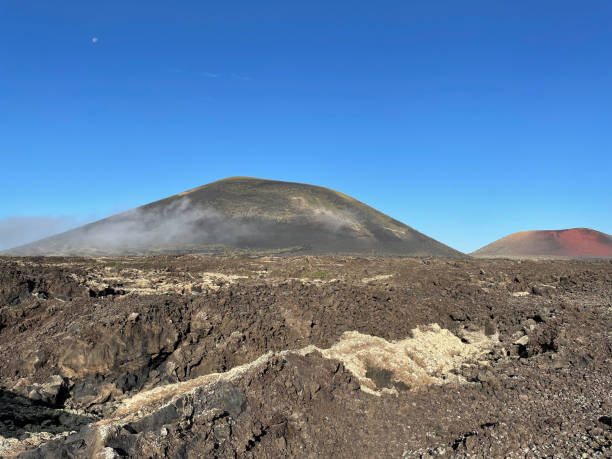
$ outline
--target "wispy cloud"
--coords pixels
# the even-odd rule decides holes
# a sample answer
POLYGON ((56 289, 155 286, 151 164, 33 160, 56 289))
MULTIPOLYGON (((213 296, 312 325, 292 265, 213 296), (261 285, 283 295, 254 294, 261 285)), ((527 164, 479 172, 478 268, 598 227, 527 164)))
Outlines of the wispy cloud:
POLYGON ((18 246, 44 238, 71 229, 87 222, 83 219, 72 216, 51 217, 41 216, 27 216, 25 217, 8 217, 0 219, 0 250, 4 250, 18 246))
POLYGON ((110 251, 128 249, 134 250, 143 248, 148 249, 155 246, 201 244, 227 244, 253 234, 255 230, 247 224, 237 225, 215 209, 202 207, 192 203, 189 198, 184 197, 166 206, 152 209, 142 208, 131 209, 108 220, 99 222, 92 227, 73 236, 70 242, 75 246, 84 248, 110 251))
POLYGON ((233 73, 232 72, 231 77, 234 79, 245 81, 249 81, 252 80, 252 77, 245 75, 244 75, 233 73))
MULTIPOLYGON (((235 245, 242 241, 258 240, 261 236, 259 229, 251 224, 242 222, 238 224, 231 218, 213 208, 205 207, 192 203, 186 196, 167 205, 151 208, 136 208, 80 228, 66 234, 12 253, 24 254, 65 253, 145 253, 153 249, 172 247, 200 247, 204 245, 235 245)), ((22 245, 24 241, 17 243, 13 240, 12 245, 22 245)), ((8 234, 12 235, 17 231, 13 228, 8 234)), ((35 240, 43 236, 38 234, 35 240)))
POLYGON ((245 81, 250 81, 254 78, 248 75, 236 73, 222 74, 222 73, 206 71, 201 73, 200 72, 200 76, 207 78, 216 79, 227 79, 245 81))

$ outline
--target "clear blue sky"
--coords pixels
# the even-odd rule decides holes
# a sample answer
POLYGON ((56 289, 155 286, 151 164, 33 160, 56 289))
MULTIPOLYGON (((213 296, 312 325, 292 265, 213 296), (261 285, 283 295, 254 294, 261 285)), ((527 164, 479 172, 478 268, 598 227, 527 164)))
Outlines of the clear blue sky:
MULTIPOLYGON (((343 191, 451 246, 468 252, 512 232, 528 229, 551 229, 582 226, 612 233, 612 4, 611 0, 567 1, 425 1, 331 2, 92 1, 2 0, 0 7, 0 223, 23 235, 53 231, 140 205, 226 176, 244 175, 317 184, 343 191)), ((4 243, 15 237, 5 230, 4 243)))

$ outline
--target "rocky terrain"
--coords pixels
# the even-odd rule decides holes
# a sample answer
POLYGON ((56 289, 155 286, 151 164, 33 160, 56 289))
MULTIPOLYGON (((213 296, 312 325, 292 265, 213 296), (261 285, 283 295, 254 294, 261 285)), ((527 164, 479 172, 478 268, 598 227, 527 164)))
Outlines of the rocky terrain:
POLYGON ((188 255, 178 256, 83 258, 0 258, 0 457, 415 457, 610 457, 612 450, 612 262, 608 261, 549 261, 327 257, 213 257, 188 255))
POLYGON ((551 259, 588 258, 612 258, 612 236, 598 231, 586 228, 572 228, 574 229, 554 230, 526 231, 514 233, 491 243, 472 253, 471 256, 489 258, 547 258, 551 259))
POLYGON ((91 256, 161 254, 184 254, 191 253, 221 255, 246 253, 316 255, 343 254, 347 255, 465 257, 463 254, 433 239, 353 198, 331 189, 306 184, 276 181, 245 177, 232 177, 214 182, 42 240, 9 250, 6 254, 23 256, 42 255, 68 255, 91 256))

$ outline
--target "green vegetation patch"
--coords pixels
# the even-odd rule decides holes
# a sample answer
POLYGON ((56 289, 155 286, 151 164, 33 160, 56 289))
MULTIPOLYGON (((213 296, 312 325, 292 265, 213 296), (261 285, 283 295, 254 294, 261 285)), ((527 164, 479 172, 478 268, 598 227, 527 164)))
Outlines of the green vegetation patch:
POLYGON ((321 270, 317 270, 317 271, 312 272, 305 275, 306 278, 313 278, 320 279, 324 279, 329 277, 329 274, 326 272, 321 270))

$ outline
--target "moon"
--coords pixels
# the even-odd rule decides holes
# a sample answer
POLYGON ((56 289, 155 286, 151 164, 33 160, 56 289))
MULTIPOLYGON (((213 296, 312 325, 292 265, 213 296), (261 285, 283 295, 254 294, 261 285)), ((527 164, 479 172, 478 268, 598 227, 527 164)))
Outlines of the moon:
POLYGON ((93 37, 91 40, 94 44, 98 42, 100 40, 96 37, 93 37))

